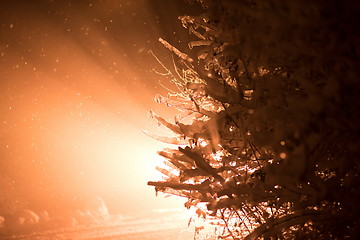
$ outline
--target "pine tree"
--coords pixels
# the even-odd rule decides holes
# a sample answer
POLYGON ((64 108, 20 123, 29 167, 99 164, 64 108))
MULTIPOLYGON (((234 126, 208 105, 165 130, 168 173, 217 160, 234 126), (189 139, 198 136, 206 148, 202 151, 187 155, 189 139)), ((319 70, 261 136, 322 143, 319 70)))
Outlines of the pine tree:
POLYGON ((169 92, 168 96, 156 96, 157 101, 180 110, 173 124, 155 114, 151 114, 158 122, 175 133, 175 137, 160 137, 152 135, 156 139, 177 145, 177 149, 167 148, 158 153, 166 159, 167 168, 158 168, 164 175, 164 181, 148 182, 159 191, 188 198, 186 207, 199 207, 199 215, 210 218, 223 230, 218 232, 218 239, 359 239, 360 213, 357 203, 360 196, 359 165, 360 148, 359 123, 360 96, 359 77, 360 36, 357 25, 360 14, 356 1, 345 1, 221 0, 201 0, 205 12, 199 16, 180 16, 180 21, 198 40, 190 43, 186 54, 164 40, 159 40, 179 59, 173 70, 165 69, 178 90, 169 92), (205 203, 206 209, 200 208, 205 203))

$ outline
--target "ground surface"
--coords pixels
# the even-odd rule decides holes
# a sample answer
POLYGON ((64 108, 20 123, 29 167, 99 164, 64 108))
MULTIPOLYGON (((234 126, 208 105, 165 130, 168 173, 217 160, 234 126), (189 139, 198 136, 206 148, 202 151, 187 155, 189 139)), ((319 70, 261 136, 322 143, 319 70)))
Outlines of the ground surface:
POLYGON ((105 227, 90 229, 86 229, 74 231, 45 232, 40 232, 24 235, 15 235, 7 236, 0 239, 5 240, 139 240, 171 240, 175 239, 188 240, 192 239, 192 231, 186 228, 182 229, 180 228, 162 229, 142 231, 137 231, 130 232, 122 226, 113 226, 111 227, 105 227))
POLYGON ((3 232, 0 236, 0 240, 189 240, 193 239, 193 226, 188 227, 188 219, 186 216, 176 213, 159 213, 133 218, 129 218, 116 221, 110 221, 106 223, 84 226, 76 226, 69 228, 65 228, 39 231, 37 230, 27 234, 22 234, 14 232, 10 233, 3 232))

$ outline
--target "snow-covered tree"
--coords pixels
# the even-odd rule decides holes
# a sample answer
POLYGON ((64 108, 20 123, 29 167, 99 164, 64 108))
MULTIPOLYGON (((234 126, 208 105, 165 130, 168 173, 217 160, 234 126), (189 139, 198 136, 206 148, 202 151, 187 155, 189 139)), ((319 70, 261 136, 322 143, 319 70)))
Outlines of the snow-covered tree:
POLYGON ((199 215, 211 219, 219 228, 218 239, 360 239, 360 210, 358 203, 360 196, 359 165, 360 147, 359 122, 360 96, 359 75, 360 35, 357 25, 360 19, 360 9, 356 1, 346 0, 291 1, 275 0, 201 0, 205 12, 199 16, 180 16, 180 21, 198 40, 188 43, 190 50, 180 50, 165 40, 159 40, 179 58, 173 70, 166 68, 166 74, 177 87, 166 96, 157 96, 156 101, 177 108, 179 112, 173 123, 153 113, 159 124, 163 125, 175 133, 173 137, 152 137, 179 146, 162 150, 158 153, 164 157, 168 168, 158 168, 164 175, 164 181, 148 182, 158 191, 187 197, 186 207, 197 207, 199 215))

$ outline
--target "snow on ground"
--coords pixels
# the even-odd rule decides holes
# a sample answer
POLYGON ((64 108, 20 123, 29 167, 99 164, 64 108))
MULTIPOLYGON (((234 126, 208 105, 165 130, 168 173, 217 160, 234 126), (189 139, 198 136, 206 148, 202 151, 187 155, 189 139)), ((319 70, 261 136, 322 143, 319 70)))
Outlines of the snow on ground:
POLYGON ((139 239, 148 240, 160 240, 164 239, 179 240, 189 240, 193 239, 193 228, 188 227, 189 215, 182 209, 158 209, 158 210, 147 212, 140 216, 131 217, 117 216, 110 216, 107 220, 97 224, 87 225, 78 225, 70 227, 58 228, 58 229, 30 231, 26 234, 20 234, 13 232, 10 234, 5 234, 1 236, 2 240, 72 240, 131 240, 139 239))

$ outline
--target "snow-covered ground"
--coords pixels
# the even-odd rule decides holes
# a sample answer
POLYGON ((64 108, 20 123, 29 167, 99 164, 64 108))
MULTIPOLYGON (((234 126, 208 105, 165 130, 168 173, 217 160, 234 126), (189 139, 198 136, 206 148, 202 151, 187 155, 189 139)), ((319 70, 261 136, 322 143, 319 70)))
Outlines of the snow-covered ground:
POLYGON ((169 209, 167 210, 158 210, 145 213, 141 216, 133 217, 113 216, 106 221, 100 224, 96 224, 85 226, 78 226, 63 228, 48 230, 39 230, 26 234, 19 234, 15 233, 2 235, 1 240, 51 240, 123 240, 133 240, 137 239, 146 240, 188 240, 193 239, 193 228, 188 226, 189 216, 181 209, 169 209))

